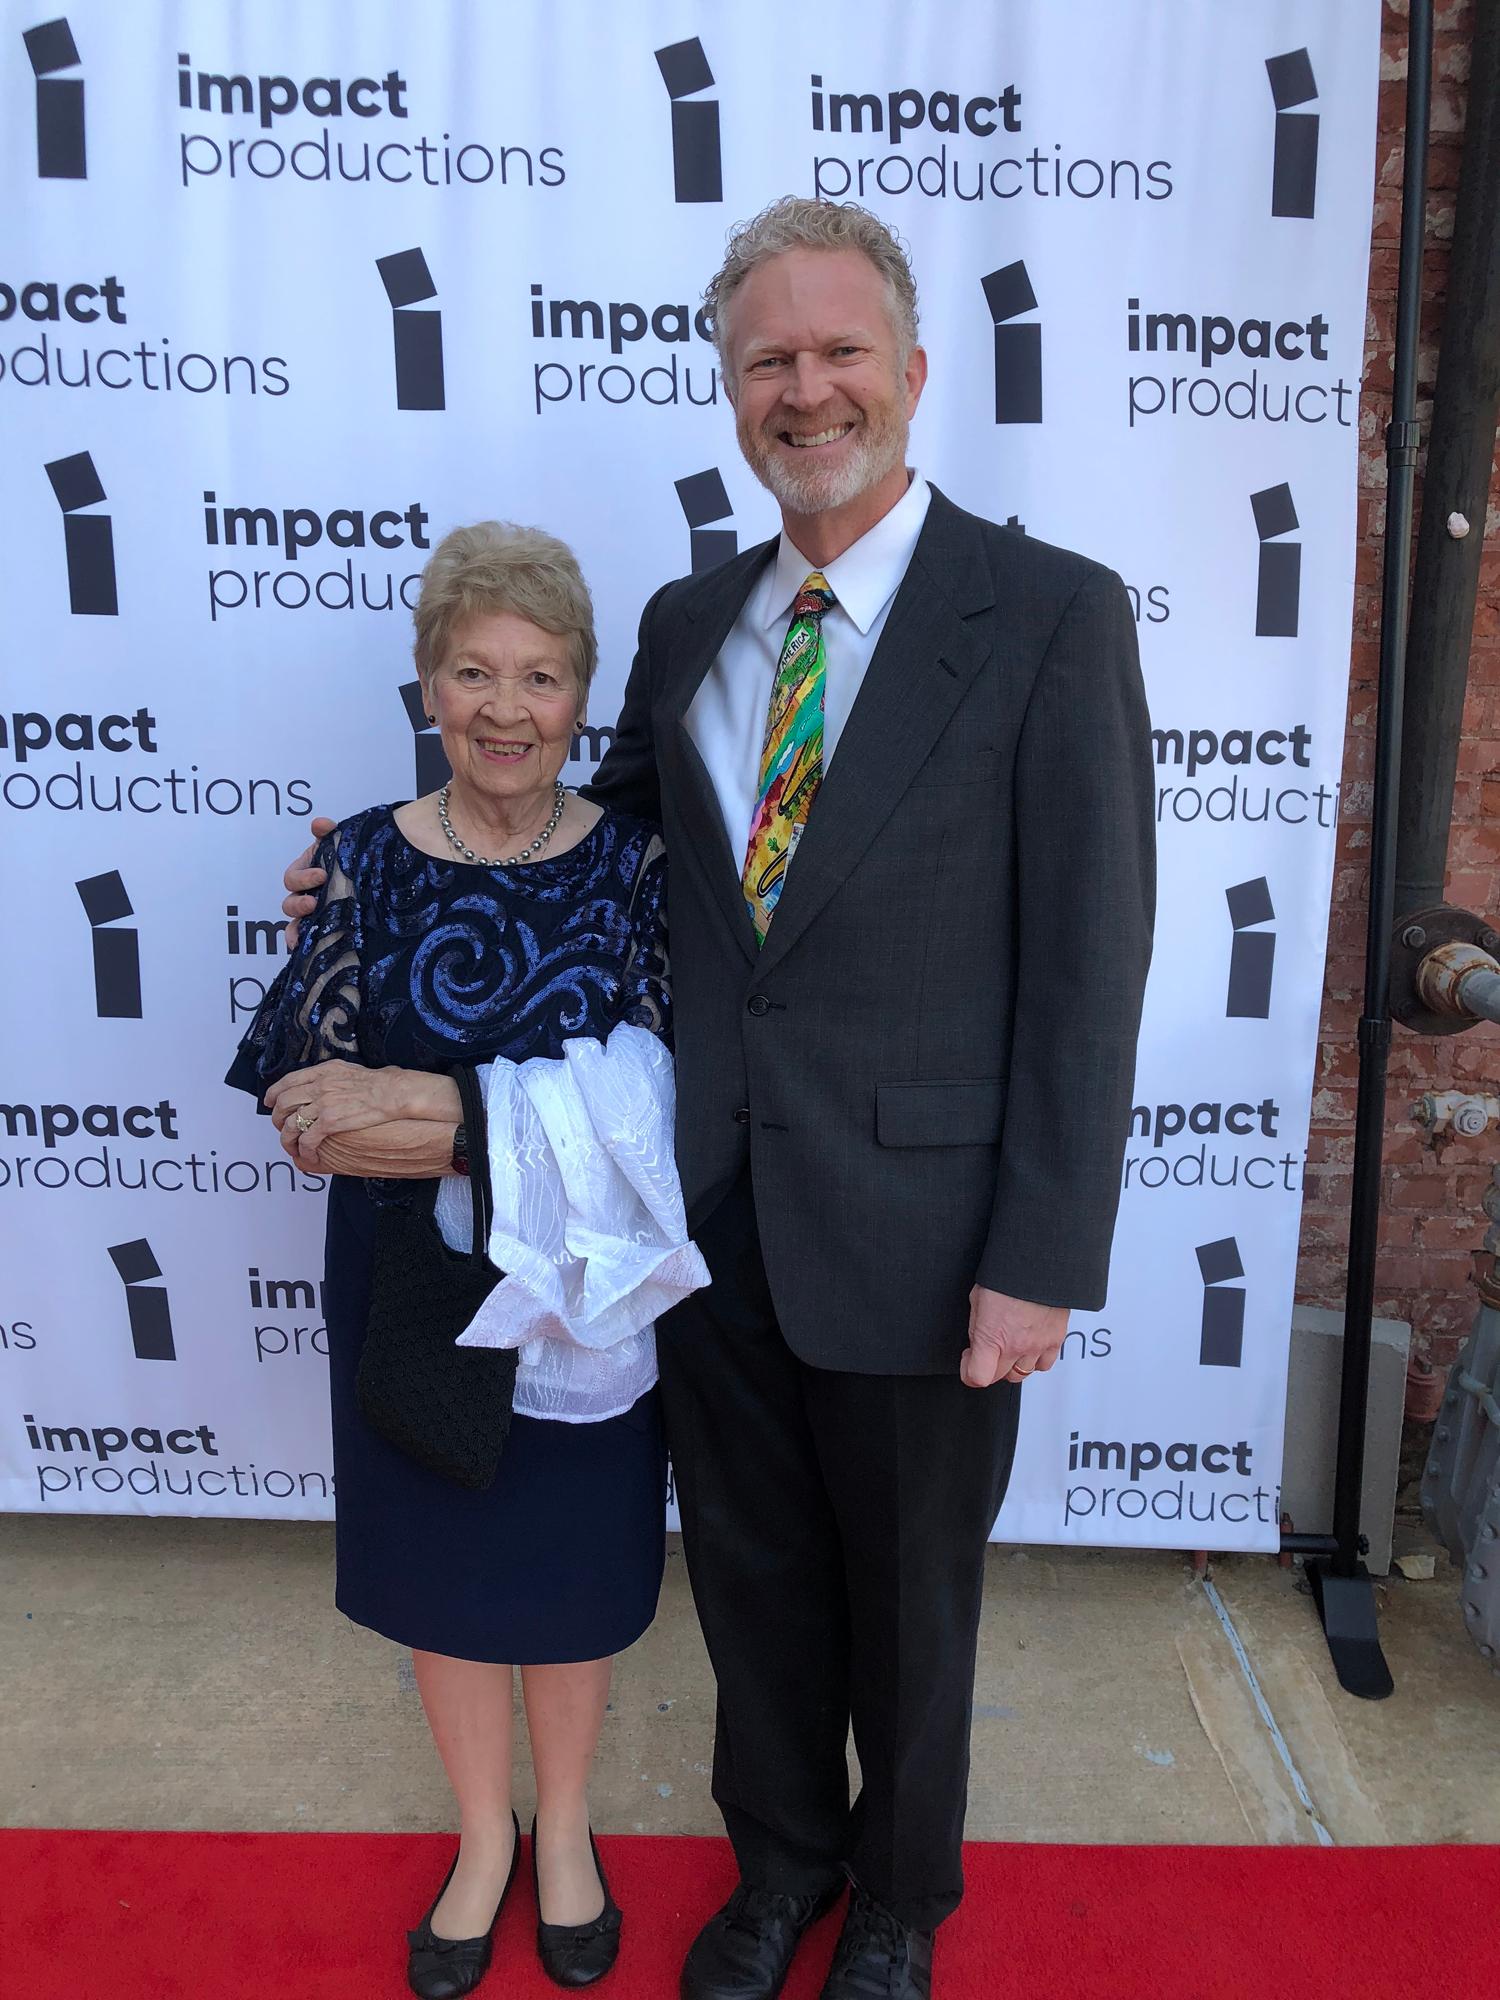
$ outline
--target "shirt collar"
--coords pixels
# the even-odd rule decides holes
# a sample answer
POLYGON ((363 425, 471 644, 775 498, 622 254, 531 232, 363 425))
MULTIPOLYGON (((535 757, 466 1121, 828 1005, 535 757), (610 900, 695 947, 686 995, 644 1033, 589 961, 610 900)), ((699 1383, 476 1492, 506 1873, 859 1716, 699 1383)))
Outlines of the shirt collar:
MULTIPOLYGON (((908 567, 927 514, 932 490, 920 473, 913 473, 904 496, 868 531, 822 571, 838 603, 862 635, 866 634, 897 590, 908 567)), ((768 629, 784 621, 807 575, 816 568, 783 531, 763 608, 762 623, 768 629)))

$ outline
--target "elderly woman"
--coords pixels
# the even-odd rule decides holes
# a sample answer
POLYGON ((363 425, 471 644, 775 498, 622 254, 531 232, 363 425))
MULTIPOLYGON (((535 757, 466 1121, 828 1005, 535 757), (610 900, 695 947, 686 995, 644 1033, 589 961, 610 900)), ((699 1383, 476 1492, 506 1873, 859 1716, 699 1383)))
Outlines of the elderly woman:
POLYGON ((575 1350, 578 1367, 547 1371, 527 1348, 516 1376, 515 1414, 493 1486, 469 1492, 404 1456, 366 1423, 354 1394, 378 1215, 414 1179, 463 1173, 466 1141, 450 1066, 560 1057, 579 1036, 604 1041, 621 1022, 667 1033, 663 852, 656 829, 566 792, 560 774, 582 720, 597 656, 589 592, 569 550, 536 530, 487 523, 449 533, 428 562, 415 615, 417 670, 453 774, 441 791, 401 806, 374 806, 345 820, 317 851, 328 881, 241 1047, 229 1080, 263 1094, 290 1152, 331 1178, 326 1239, 326 1295, 337 1508, 337 1605, 352 1619, 412 1648, 420 1695, 461 1814, 458 1856, 429 1914, 410 1936, 409 1984, 431 2000, 468 1992, 489 1967, 494 1925, 515 1871, 519 1827, 511 1807, 512 1668, 519 1665, 538 1792, 533 1841, 543 1965, 561 1985, 587 1985, 614 1964, 621 1923, 592 1844, 585 1788, 605 1710, 613 1655, 639 1637, 653 1618, 663 1566, 665 1465, 650 1326, 603 1357, 575 1350))

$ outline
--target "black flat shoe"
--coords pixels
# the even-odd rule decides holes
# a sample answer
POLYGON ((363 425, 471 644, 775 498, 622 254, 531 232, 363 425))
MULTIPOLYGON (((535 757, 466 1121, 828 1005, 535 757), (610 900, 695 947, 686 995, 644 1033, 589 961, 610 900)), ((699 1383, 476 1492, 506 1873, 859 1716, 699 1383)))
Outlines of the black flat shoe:
POLYGON ((519 1856, 520 1831, 518 1819, 513 1811, 514 1842, 512 1859, 506 1881, 487 1932, 472 1939, 452 1940, 434 1934, 430 1921, 457 1867, 456 1855, 436 1899, 419 1926, 408 1933, 409 1954, 407 1972, 408 1987, 423 2000, 456 2000, 472 1991, 482 1981, 491 1963, 494 1933, 515 1878, 519 1856))
POLYGON ((618 1955, 623 1915, 611 1896, 595 1839, 590 1829, 590 1844, 604 1899, 604 1907, 599 1917, 581 1926, 552 1925, 542 1921, 536 1850, 536 1821, 534 1817, 531 1830, 532 1868, 538 1912, 537 1949, 542 1968, 553 1982, 564 1988, 580 1988, 593 1984, 611 1970, 618 1955))

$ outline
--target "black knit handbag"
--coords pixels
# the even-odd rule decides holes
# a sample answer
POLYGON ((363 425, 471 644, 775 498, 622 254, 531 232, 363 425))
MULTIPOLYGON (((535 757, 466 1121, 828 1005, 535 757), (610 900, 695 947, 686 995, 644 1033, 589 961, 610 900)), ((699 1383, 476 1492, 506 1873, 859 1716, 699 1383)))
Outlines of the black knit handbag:
POLYGON ((466 1252, 448 1247, 437 1226, 434 1212, 439 1181, 413 1182, 411 1203, 381 1209, 376 1224, 369 1313, 356 1381, 358 1407, 373 1429, 411 1458, 464 1488, 483 1491, 493 1483, 510 1424, 518 1355, 514 1350, 460 1347, 455 1344, 501 1277, 486 1256, 493 1209, 483 1101, 474 1069, 458 1066, 451 1071, 459 1089, 468 1144, 474 1220, 471 1248, 466 1252))

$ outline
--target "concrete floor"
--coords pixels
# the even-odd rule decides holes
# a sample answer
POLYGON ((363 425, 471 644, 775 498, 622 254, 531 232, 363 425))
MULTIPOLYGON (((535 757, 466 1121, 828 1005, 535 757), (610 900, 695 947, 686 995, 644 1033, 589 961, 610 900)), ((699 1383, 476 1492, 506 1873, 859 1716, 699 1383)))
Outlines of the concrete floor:
MULTIPOLYGON (((1398 1691, 1384 1704, 1355 1701, 1339 1691, 1301 1578, 1263 1558, 1220 1559, 1211 1578, 1312 1803, 1309 1813, 1262 1716, 1210 1595, 1181 1559, 1160 1553, 991 1549, 977 1688, 969 1834, 982 1839, 1071 1842, 1315 1842, 1320 1821, 1337 1844, 1500 1841, 1500 1686, 1467 1640, 1456 1603, 1456 1578, 1441 1557, 1435 1581, 1380 1585, 1381 1630, 1398 1691)), ((0 1822, 11 1825, 231 1829, 437 1829, 451 1824, 451 1809, 404 1654, 331 1610, 331 1530, 324 1525, 0 1516, 0 1822)), ((718 1832, 708 1784, 713 1691, 674 1536, 660 1616, 650 1634, 620 1662, 594 1790, 595 1823, 602 1832, 718 1832)), ((518 1792, 524 1820, 530 1780, 522 1751, 518 1792)))

